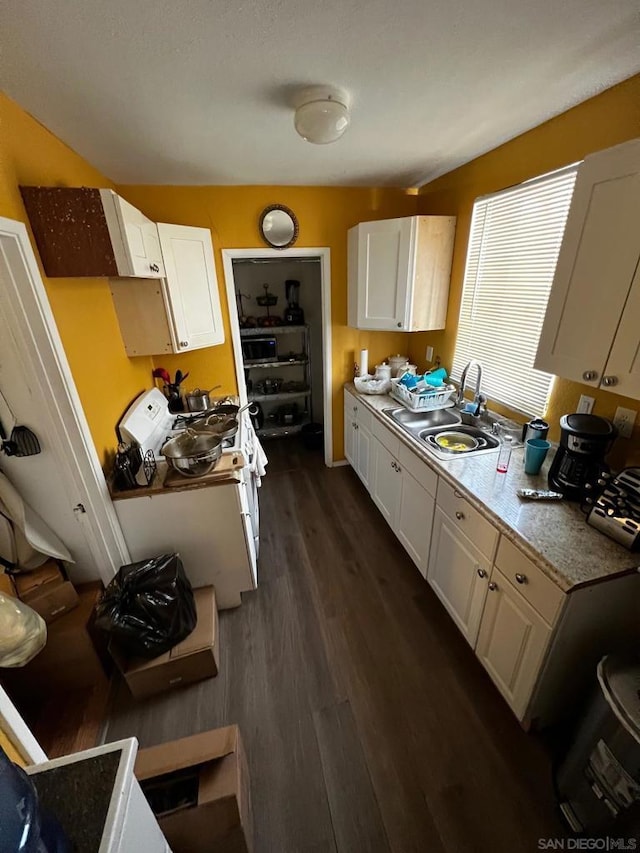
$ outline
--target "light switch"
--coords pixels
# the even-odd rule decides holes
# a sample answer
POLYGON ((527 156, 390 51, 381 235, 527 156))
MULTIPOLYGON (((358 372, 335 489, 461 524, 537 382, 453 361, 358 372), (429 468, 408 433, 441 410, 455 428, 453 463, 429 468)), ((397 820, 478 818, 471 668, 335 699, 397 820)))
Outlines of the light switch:
POLYGON ((595 402, 595 398, 585 395, 581 395, 579 401, 577 411, 579 413, 590 414, 592 411, 595 402))

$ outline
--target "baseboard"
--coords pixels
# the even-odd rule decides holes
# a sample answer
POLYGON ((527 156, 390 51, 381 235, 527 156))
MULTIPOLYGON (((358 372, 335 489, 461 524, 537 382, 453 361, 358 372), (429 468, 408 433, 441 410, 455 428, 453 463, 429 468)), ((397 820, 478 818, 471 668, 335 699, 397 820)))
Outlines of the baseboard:
POLYGON ((333 461, 331 466, 329 467, 340 467, 347 466, 350 464, 345 458, 344 460, 334 461, 333 461))

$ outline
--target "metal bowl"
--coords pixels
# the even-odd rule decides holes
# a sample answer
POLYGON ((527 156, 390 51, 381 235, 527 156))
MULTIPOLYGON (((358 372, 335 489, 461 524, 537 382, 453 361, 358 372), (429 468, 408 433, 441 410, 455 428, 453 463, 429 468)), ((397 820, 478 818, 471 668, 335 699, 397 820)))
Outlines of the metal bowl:
POLYGON ((165 443, 161 451, 169 466, 185 477, 198 477, 205 476, 214 468, 222 453, 222 438, 218 435, 202 432, 196 432, 190 429, 165 443))
POLYGON ((441 450, 452 453, 466 453, 478 449, 480 442, 474 437, 462 432, 453 430, 438 433, 434 439, 435 442, 441 450))

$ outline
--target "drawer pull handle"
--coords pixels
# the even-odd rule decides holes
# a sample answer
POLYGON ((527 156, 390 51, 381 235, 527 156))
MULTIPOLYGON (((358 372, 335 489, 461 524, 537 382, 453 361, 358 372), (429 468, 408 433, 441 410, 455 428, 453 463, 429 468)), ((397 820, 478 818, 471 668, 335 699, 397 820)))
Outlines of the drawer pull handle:
POLYGON ((497 584, 495 582, 491 581, 488 585, 488 589, 492 591, 496 591, 498 587, 497 588, 497 584))
POLYGON ((464 497, 462 493, 457 490, 454 489, 454 496, 457 498, 461 499, 464 497))
POLYGON ((456 511, 455 514, 456 519, 459 520, 463 520, 465 517, 464 513, 460 511, 456 511))
POLYGON ((521 573, 515 573, 515 577, 516 581, 520 584, 526 584, 528 581, 527 576, 521 573))
POLYGON ((483 568, 479 567, 477 569, 477 573, 480 578, 485 578, 487 573, 486 572, 483 568))

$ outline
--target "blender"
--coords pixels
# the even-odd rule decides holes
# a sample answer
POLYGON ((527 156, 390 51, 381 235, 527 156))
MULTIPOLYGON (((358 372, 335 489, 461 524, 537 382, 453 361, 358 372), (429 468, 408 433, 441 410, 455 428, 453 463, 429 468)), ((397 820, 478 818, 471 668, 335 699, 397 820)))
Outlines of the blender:
POLYGON ((296 280, 285 280, 285 287, 286 299, 288 304, 284 316, 284 321, 286 325, 304 325, 304 312, 299 305, 299 297, 300 281, 296 280))

